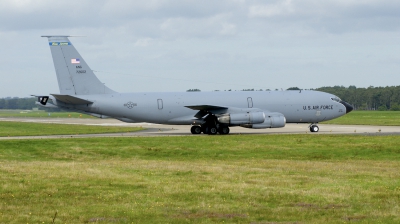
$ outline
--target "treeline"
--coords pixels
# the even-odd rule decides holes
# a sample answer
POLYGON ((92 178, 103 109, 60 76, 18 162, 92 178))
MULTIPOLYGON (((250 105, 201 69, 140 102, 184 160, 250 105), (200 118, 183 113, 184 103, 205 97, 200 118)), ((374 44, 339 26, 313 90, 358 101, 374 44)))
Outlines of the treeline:
POLYGON ((343 87, 345 86, 336 86, 332 87, 323 87, 315 89, 316 90, 325 92, 333 94, 339 97, 343 100, 351 104, 357 110, 377 110, 386 111, 384 110, 400 111, 400 86, 376 87, 371 86, 367 88, 358 88, 355 86, 343 87))
POLYGON ((35 104, 36 98, 19 98, 15 97, 13 98, 7 97, 9 98, 0 98, 0 109, 17 109, 30 110, 35 107, 39 107, 36 105, 35 104))
POLYGON ((52 112, 56 112, 61 111, 60 109, 56 108, 45 108, 40 106, 34 103, 38 100, 37 99, 36 97, 23 98, 13 97, 15 98, 8 97, 6 98, 0 98, 0 109, 13 109, 28 110, 32 110, 32 108, 38 108, 38 109, 47 111, 52 112))

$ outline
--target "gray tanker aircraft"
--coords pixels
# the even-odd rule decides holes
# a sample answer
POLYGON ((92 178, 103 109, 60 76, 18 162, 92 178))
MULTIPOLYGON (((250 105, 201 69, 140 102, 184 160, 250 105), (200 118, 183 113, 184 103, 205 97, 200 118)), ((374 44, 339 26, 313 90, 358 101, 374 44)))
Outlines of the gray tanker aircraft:
POLYGON ((192 125, 191 134, 228 134, 232 126, 257 129, 284 127, 286 123, 310 123, 310 132, 319 132, 318 122, 334 119, 352 111, 353 107, 336 96, 331 94, 315 91, 273 91, 197 92, 154 92, 132 93, 120 93, 112 90, 104 85, 96 76, 69 40, 67 36, 41 36, 47 37, 52 55, 61 94, 54 94, 38 96, 38 104, 45 107, 54 107, 91 115, 100 118, 113 118, 129 123, 142 122, 176 125, 192 125))

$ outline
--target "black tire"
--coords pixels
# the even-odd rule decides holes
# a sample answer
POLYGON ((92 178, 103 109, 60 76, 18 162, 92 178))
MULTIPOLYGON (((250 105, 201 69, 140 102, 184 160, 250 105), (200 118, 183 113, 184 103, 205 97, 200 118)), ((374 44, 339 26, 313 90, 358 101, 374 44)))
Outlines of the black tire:
POLYGON ((217 128, 215 127, 208 127, 208 133, 209 135, 213 135, 217 134, 217 128))
POLYGON ((192 126, 191 129, 191 133, 194 134, 201 134, 202 130, 200 126, 192 126))
POLYGON ((230 130, 229 127, 221 127, 218 132, 222 135, 224 135, 229 134, 230 130))
POLYGON ((313 132, 318 132, 319 131, 319 127, 317 125, 313 125, 310 127, 310 131, 313 132))

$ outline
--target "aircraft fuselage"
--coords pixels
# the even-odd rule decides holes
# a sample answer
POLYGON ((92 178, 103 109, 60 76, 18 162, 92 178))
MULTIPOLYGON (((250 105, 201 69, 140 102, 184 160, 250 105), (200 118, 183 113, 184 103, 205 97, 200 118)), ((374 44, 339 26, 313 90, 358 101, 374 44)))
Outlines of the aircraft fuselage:
MULTIPOLYGON (((287 123, 315 123, 336 118, 346 114, 346 108, 342 103, 332 100, 335 96, 327 93, 315 91, 236 91, 221 92, 218 91, 214 92, 183 92, 177 93, 173 92, 151 93, 122 93, 95 95, 79 95, 80 98, 94 102, 93 104, 87 105, 76 105, 74 109, 82 110, 88 112, 116 118, 126 118, 132 120, 132 122, 145 122, 165 124, 192 124, 194 115, 198 112, 185 106, 194 105, 212 105, 225 106, 231 108, 240 108, 243 112, 256 111, 269 111, 282 113, 285 117, 287 123)), ((230 113, 230 108, 226 112, 230 113)))

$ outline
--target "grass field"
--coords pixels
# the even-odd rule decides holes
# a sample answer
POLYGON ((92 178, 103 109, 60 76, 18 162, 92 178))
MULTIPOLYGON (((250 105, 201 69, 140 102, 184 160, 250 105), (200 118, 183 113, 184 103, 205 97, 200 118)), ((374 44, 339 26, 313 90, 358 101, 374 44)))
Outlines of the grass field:
POLYGON ((37 111, 25 110, 0 110, 0 117, 31 117, 60 118, 93 118, 95 117, 83 114, 71 112, 49 112, 51 113, 41 110, 37 111))
POLYGON ((58 124, 28 123, 30 122, 14 122, 0 121, 0 137, 25 136, 33 136, 56 135, 67 135, 86 134, 109 133, 131 132, 135 131, 142 130, 142 128, 136 127, 127 127, 105 126, 98 126, 80 125, 58 124))
POLYGON ((400 111, 353 111, 339 118, 329 121, 321 123, 328 124, 332 124, 353 125, 368 125, 391 126, 400 126, 400 111))
POLYGON ((306 135, 209 136, 208 136, 155 137, 35 140, 0 140, 0 223, 51 223, 54 218, 54 223, 280 223, 400 223, 400 136, 306 135))

